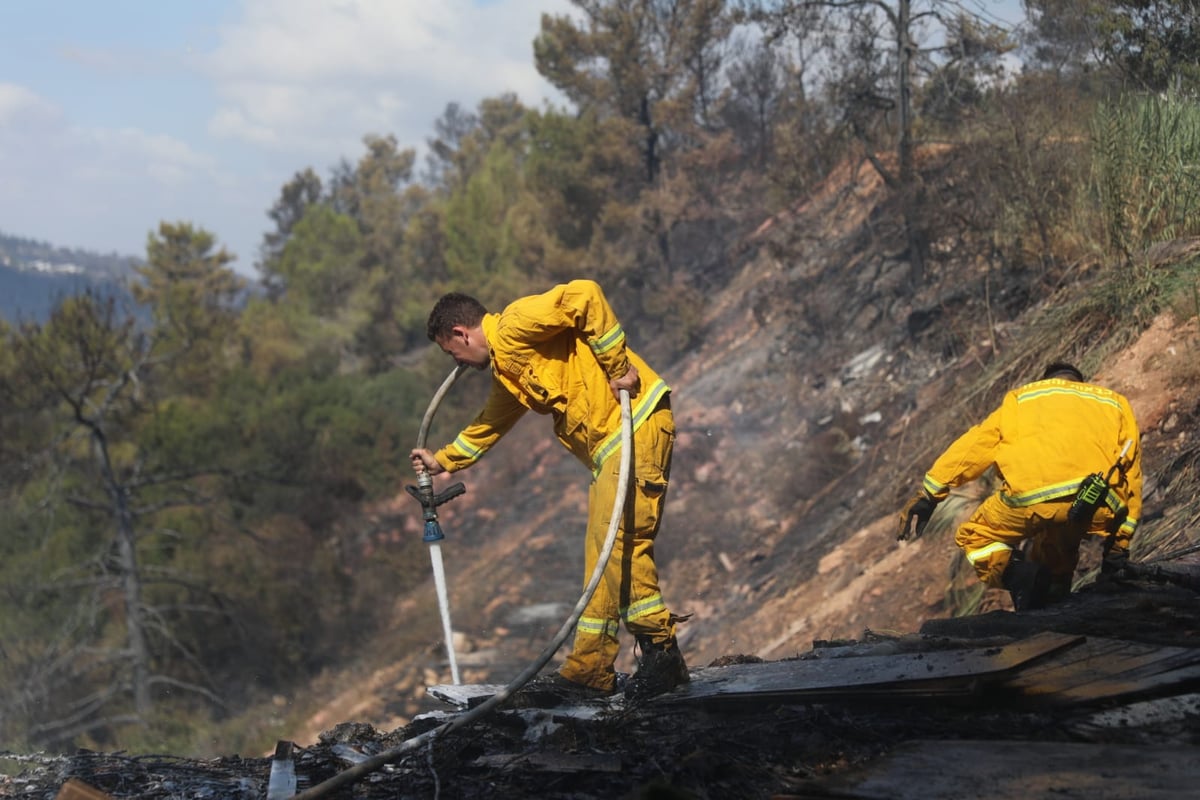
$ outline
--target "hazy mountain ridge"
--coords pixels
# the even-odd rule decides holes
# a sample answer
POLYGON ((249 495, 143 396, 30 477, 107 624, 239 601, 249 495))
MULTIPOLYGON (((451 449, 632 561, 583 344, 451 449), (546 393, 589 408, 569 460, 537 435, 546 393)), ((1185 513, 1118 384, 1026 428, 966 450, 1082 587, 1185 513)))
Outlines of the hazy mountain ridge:
POLYGON ((0 232, 0 317, 12 323, 24 320, 44 320, 49 313, 63 298, 91 289, 105 293, 120 292, 122 282, 132 277, 135 258, 114 253, 105 254, 76 248, 64 248, 45 242, 18 237, 0 232))

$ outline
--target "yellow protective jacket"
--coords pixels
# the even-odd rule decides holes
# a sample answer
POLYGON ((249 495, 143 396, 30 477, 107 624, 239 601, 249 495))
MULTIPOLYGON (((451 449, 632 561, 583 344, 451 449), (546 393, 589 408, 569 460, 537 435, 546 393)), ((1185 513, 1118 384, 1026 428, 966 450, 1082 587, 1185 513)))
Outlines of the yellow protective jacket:
POLYGON ((924 478, 924 490, 937 499, 946 498, 949 489, 980 477, 994 463, 1003 482, 1000 499, 1011 507, 1025 507, 1048 501, 1074 497, 1083 478, 1095 471, 1107 476, 1127 442, 1131 443, 1122 462, 1124 473, 1114 472, 1107 503, 1115 515, 1127 511, 1116 537, 1116 546, 1127 550, 1141 513, 1142 477, 1139 434, 1133 412, 1126 398, 1117 392, 1095 385, 1054 378, 1030 383, 1007 393, 1000 407, 979 424, 958 438, 937 460, 924 478))
POLYGON ((483 410, 450 444, 435 453, 436 460, 450 472, 471 466, 529 410, 552 416, 556 436, 563 445, 594 472, 620 445, 621 413, 608 381, 624 376, 631 364, 637 368, 641 385, 637 397, 630 398, 635 431, 669 391, 667 384, 627 346, 624 332, 597 282, 577 279, 544 293, 516 300, 499 313, 486 314, 481 324, 491 351, 492 386, 483 410))

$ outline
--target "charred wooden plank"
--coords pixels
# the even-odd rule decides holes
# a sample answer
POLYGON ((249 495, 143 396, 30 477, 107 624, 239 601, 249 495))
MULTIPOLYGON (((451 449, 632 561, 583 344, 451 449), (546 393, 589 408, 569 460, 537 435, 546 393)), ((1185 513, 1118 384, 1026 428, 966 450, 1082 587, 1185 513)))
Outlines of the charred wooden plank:
POLYGON ((1051 660, 1021 671, 1006 684, 1026 697, 1039 697, 1058 704, 1150 696, 1166 687, 1181 687, 1200 679, 1200 650, 1190 648, 1164 647, 1125 641, 1090 638, 1085 642, 1051 660))
POLYGON ((980 692, 984 686, 998 684, 1021 668, 1084 642, 1083 637, 1051 633, 1040 633, 1028 639, 1001 646, 972 649, 874 656, 820 658, 702 668, 693 671, 691 683, 650 701, 654 703, 706 703, 743 702, 751 698, 802 700, 822 700, 914 695, 931 696, 968 696, 980 692))
POLYGON ((956 800, 966 797, 986 797, 990 800, 1024 800, 1031 797, 1087 798, 1091 800, 1122 800, 1135 797, 1144 800, 1195 797, 1195 787, 1200 784, 1200 749, 1188 746, 1123 746, 1072 743, 950 740, 946 741, 915 741, 900 745, 882 759, 853 774, 818 780, 788 798, 859 800, 956 800))

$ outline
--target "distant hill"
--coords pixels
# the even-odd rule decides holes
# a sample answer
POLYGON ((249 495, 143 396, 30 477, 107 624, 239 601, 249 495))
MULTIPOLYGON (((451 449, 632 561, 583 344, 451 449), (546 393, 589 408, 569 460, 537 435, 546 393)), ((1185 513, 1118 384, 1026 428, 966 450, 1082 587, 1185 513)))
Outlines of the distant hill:
POLYGON ((47 243, 8 235, 0 231, 0 317, 11 323, 27 320, 43 321, 61 300, 90 288, 106 294, 124 295, 123 283, 133 274, 134 257, 57 247, 47 243))

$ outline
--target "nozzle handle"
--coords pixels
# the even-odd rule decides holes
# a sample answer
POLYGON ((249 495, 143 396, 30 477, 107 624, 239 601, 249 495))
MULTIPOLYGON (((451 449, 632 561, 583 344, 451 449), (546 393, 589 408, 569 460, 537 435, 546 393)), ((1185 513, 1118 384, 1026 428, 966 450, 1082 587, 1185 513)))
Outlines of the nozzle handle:
POLYGON ((436 493, 411 485, 405 487, 409 494, 417 500, 427 512, 465 493, 465 485, 460 482, 447 487, 443 492, 436 493))
POLYGON ((448 487, 443 491, 434 495, 434 503, 435 507, 440 505, 465 493, 466 489, 464 484, 460 482, 448 487))

